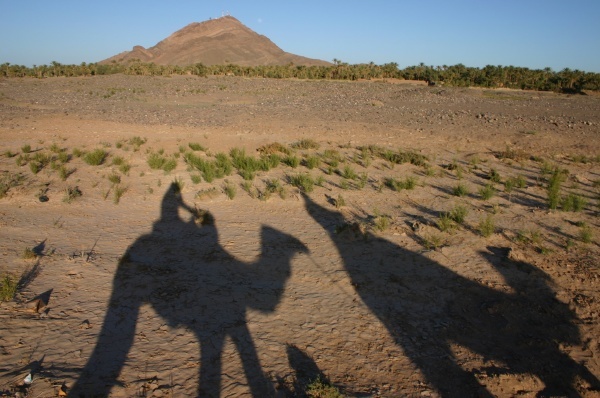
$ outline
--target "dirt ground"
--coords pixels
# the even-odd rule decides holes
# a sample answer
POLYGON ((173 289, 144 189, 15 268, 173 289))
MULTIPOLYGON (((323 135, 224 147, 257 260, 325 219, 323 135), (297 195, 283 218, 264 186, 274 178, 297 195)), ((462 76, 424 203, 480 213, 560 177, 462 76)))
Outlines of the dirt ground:
POLYGON ((306 396, 307 385, 318 377, 338 387, 344 395, 366 397, 567 396, 600 397, 600 273, 600 96, 427 86, 416 83, 380 81, 348 82, 249 79, 233 77, 139 77, 118 75, 87 78, 19 79, 0 80, 0 179, 6 190, 0 201, 0 274, 21 281, 14 300, 0 303, 0 391, 6 396, 54 397, 59 396, 306 396), (283 163, 246 181, 236 172, 209 182, 183 160, 197 143, 195 155, 208 161, 237 147, 258 158, 260 149, 277 142, 303 160, 296 168, 283 163), (558 209, 549 210, 547 188, 554 168, 563 170, 558 209), (152 153, 176 161, 174 170, 152 169, 148 161, 152 153), (102 148, 109 155, 100 166, 88 165, 81 154, 102 148), (318 183, 307 193, 292 184, 298 175, 309 175, 318 183), (406 163, 380 156, 383 152, 411 155, 406 163), (486 184, 494 195, 486 200, 482 197, 486 184), (311 170, 309 158, 321 159, 311 170), (303 150, 301 143, 319 143, 303 150))

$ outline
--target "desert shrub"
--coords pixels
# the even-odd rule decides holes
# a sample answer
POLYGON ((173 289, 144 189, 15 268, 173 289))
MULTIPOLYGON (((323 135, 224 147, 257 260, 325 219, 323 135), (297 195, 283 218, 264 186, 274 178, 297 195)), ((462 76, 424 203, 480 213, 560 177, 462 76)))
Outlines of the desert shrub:
POLYGON ((374 225, 377 230, 382 232, 389 228, 391 221, 391 217, 387 215, 377 215, 374 220, 374 225))
POLYGON ((85 153, 84 151, 78 148, 74 148, 72 151, 73 156, 78 158, 82 157, 85 153))
POLYGON ((464 184, 460 183, 452 190, 453 195, 460 197, 466 196, 469 193, 467 188, 464 184))
POLYGON ((7 302, 13 300, 17 292, 18 288, 18 280, 11 275, 7 274, 2 278, 0 285, 0 301, 7 302))
POLYGON ((320 162, 320 158, 318 156, 314 155, 309 155, 305 160, 305 166, 309 169, 313 169, 319 166, 320 162))
POLYGON ((555 167, 549 179, 547 189, 547 204, 550 209, 557 209, 560 203, 560 195, 561 185, 564 180, 565 173, 557 167, 555 167))
POLYGON ((478 227, 480 234, 484 237, 490 237, 495 231, 495 223, 492 216, 491 215, 487 215, 485 219, 480 220, 478 227))
POLYGON ((587 202, 585 198, 581 196, 576 194, 571 193, 566 196, 562 198, 561 205, 561 210, 566 211, 580 212, 584 209, 587 204, 587 202))
POLYGON ((479 194, 482 200, 486 200, 486 201, 492 198, 495 194, 495 189, 493 185, 491 184, 487 184, 479 190, 479 194))
POLYGON ((488 179, 493 182, 495 183, 499 183, 501 180, 501 179, 500 175, 496 169, 492 168, 489 172, 488 175, 488 179))
POLYGON ((115 166, 119 166, 125 163, 125 159, 123 157, 119 156, 116 156, 112 158, 112 160, 111 164, 115 166))
POLYGON ((408 176, 410 177, 406 177, 404 181, 404 189, 411 190, 412 190, 416 187, 418 183, 418 179, 417 178, 413 176, 408 176))
POLYGON ((73 168, 67 168, 64 164, 57 169, 58 174, 62 181, 66 181, 67 178, 77 170, 73 168))
POLYGON ((32 248, 27 247, 23 250, 22 257, 23 259, 27 259, 28 260, 37 258, 38 255, 37 254, 32 248))
POLYGON ((0 199, 5 197, 10 189, 14 187, 19 185, 25 178, 20 174, 14 174, 5 172, 0 175, 0 199))
POLYGON ((166 158, 157 153, 152 153, 147 157, 147 162, 151 169, 157 170, 162 168, 166 161, 166 158))
POLYGON ((431 250, 436 250, 444 244, 444 240, 443 239, 440 235, 436 234, 428 234, 430 235, 426 235, 421 238, 421 242, 426 249, 431 250))
POLYGON ((579 236, 582 242, 587 243, 591 243, 593 239, 593 235, 592 230, 588 225, 584 224, 580 227, 579 236))
POLYGON ((236 192, 236 186, 233 184, 227 181, 226 181, 224 186, 223 188, 224 192, 229 199, 232 200, 235 198, 236 192))
POLYGON ((199 184, 202 180, 202 178, 200 174, 192 174, 191 173, 190 178, 193 184, 199 184))
POLYGON ((116 184, 113 189, 113 203, 117 205, 120 201, 121 197, 125 194, 128 189, 127 187, 122 186, 118 184, 116 184))
POLYGON ((451 218, 449 213, 441 213, 436 223, 437 227, 443 232, 447 232, 453 230, 456 226, 455 222, 451 218))
POLYGON ((165 173, 168 173, 172 171, 177 167, 177 163, 176 159, 172 158, 169 158, 168 160, 167 158, 162 167, 163 168, 161 169, 165 171, 165 173))
POLYGON ((295 142, 289 145, 293 148, 296 149, 301 149, 305 150, 312 149, 319 149, 320 145, 315 141, 311 139, 302 139, 300 140, 295 142))
POLYGON ((312 192, 314 188, 315 182, 313 178, 309 174, 301 173, 295 175, 289 176, 289 180, 290 184, 300 189, 305 192, 312 192))
POLYGON ((80 189, 76 186, 74 187, 69 187, 65 189, 65 195, 63 199, 63 201, 67 203, 71 203, 76 199, 82 196, 82 193, 80 189))
POLYGON ((207 199, 211 199, 216 197, 220 194, 216 187, 212 187, 210 188, 198 190, 194 198, 202 200, 207 199))
POLYGON ((194 151, 206 151, 206 148, 200 144, 195 142, 190 142, 188 145, 190 149, 191 149, 194 151))
POLYGON ((22 153, 27 154, 31 152, 31 145, 27 144, 26 144, 21 147, 21 149, 22 153))
POLYGON ((251 181, 243 181, 241 185, 242 189, 246 192, 247 192, 249 196, 253 199, 257 198, 259 194, 258 190, 251 181))
POLYGON ((297 168, 300 164, 300 158, 295 155, 291 154, 286 156, 282 159, 282 162, 288 166, 293 168, 297 168))
POLYGON ((83 159, 86 164, 95 166, 100 165, 103 163, 108 155, 108 152, 103 149, 99 148, 91 152, 89 152, 83 155, 83 159))
POLYGON ((71 159, 71 157, 66 151, 62 151, 57 154, 57 160, 62 163, 64 164, 68 163, 71 159))
POLYGON ((266 155, 262 155, 260 159, 260 169, 264 171, 267 171, 274 168, 278 167, 281 161, 281 157, 277 154, 268 154, 266 155))
POLYGON ((344 178, 354 180, 358 178, 358 176, 354 169, 350 166, 349 165, 345 165, 342 170, 339 171, 339 174, 344 178))
POLYGON ((134 136, 128 140, 128 143, 138 149, 139 149, 139 147, 147 142, 147 140, 148 139, 137 136, 134 136))
POLYGON ((281 144, 277 142, 272 143, 261 146, 256 150, 263 155, 282 153, 283 154, 289 154, 291 153, 290 149, 281 144))
POLYGON ((468 209, 464 206, 460 205, 456 205, 449 213, 449 217, 454 221, 459 224, 463 224, 468 213, 468 209))
POLYGON ((107 176, 108 180, 113 184, 119 184, 121 181, 121 177, 117 174, 113 173, 107 176))

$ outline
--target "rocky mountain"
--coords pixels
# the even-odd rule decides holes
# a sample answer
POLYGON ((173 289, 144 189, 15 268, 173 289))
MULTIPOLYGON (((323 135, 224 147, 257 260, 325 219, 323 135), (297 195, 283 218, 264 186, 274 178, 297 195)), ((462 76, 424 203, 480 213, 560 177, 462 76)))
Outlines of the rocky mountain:
POLYGON ((298 65, 330 65, 329 62, 308 58, 283 51, 268 38, 255 32, 244 25, 234 17, 225 16, 198 23, 194 22, 174 33, 154 46, 147 49, 142 46, 134 46, 132 50, 121 53, 100 62, 104 64, 113 62, 124 63, 134 60, 162 65, 178 65, 183 66, 198 63, 202 63, 206 65, 225 64, 231 63, 243 66, 276 65, 285 65, 291 63, 298 65))

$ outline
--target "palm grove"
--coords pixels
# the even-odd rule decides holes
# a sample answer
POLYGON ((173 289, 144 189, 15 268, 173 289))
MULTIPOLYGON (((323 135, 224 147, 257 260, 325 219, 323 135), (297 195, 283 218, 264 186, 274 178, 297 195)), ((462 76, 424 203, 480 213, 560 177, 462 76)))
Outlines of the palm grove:
POLYGON ((0 65, 0 77, 31 77, 36 78, 105 75, 119 73, 150 76, 167 76, 177 74, 188 74, 200 76, 217 75, 229 75, 249 77, 348 80, 397 78, 401 79, 433 82, 449 86, 469 87, 506 88, 574 93, 579 93, 585 90, 600 91, 600 73, 588 72, 566 68, 557 72, 550 68, 538 69, 531 69, 524 67, 488 65, 482 68, 470 67, 460 64, 449 66, 428 66, 422 63, 418 65, 399 69, 397 63, 375 64, 350 64, 334 59, 331 66, 278 65, 252 66, 242 66, 233 64, 213 65, 205 65, 201 63, 186 66, 164 65, 134 61, 123 64, 114 62, 109 64, 85 63, 78 65, 66 65, 54 61, 49 65, 44 65, 29 67, 7 63, 0 65))

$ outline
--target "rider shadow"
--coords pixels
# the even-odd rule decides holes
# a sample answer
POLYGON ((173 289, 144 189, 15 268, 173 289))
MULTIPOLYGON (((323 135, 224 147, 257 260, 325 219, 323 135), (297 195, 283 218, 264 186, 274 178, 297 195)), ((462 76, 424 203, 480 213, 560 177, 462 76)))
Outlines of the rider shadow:
POLYGON ((305 205, 308 212, 329 234, 337 249, 352 283, 362 300, 386 327, 396 343, 419 369, 429 384, 445 397, 493 396, 477 378, 504 374, 524 374, 536 376, 544 383, 544 388, 537 396, 580 396, 578 389, 598 389, 600 384, 597 378, 586 368, 561 351, 559 344, 582 344, 574 313, 566 305, 556 299, 549 276, 529 263, 507 260, 507 249, 491 248, 481 254, 504 279, 509 288, 504 291, 493 289, 470 280, 427 258, 379 237, 352 235, 354 228, 339 228, 348 224, 341 214, 324 208, 305 195, 305 205), (457 362, 454 351, 462 346, 483 359, 486 368, 469 369, 457 362))
POLYGON ((261 229, 262 251, 259 258, 253 263, 241 263, 222 248, 218 241, 218 233, 210 213, 204 213, 200 221, 198 210, 186 206, 173 183, 166 193, 161 203, 161 218, 154 223, 151 233, 141 236, 129 247, 119 263, 114 279, 112 292, 101 331, 92 354, 69 396, 106 396, 115 385, 133 344, 140 307, 147 303, 172 327, 183 327, 194 332, 200 344, 199 396, 219 396, 221 388, 221 358, 225 341, 229 336, 239 353, 249 387, 253 396, 270 396, 273 392, 272 384, 263 372, 246 320, 246 310, 250 308, 267 313, 274 311, 280 300, 291 271, 290 261, 296 254, 308 251, 303 244, 291 236, 265 226, 261 229), (194 215, 187 222, 179 216, 180 208, 194 215))

